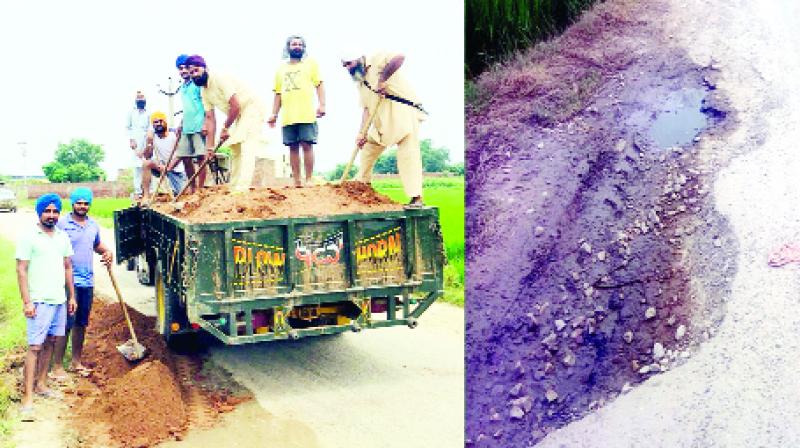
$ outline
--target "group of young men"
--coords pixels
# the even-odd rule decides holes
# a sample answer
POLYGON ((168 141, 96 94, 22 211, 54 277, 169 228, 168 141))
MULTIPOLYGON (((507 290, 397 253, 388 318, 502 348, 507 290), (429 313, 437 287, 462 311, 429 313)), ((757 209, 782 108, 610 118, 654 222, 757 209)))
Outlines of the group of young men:
POLYGON ((62 201, 58 195, 50 193, 39 197, 36 203, 37 225, 21 236, 16 247, 16 267, 19 289, 26 318, 28 351, 25 358, 23 378, 24 390, 21 406, 22 421, 33 421, 33 397, 54 398, 59 394, 48 387, 48 379, 62 381, 68 378, 63 365, 68 336, 72 337, 72 357, 70 370, 85 376, 91 371, 81 363, 85 333, 92 307, 94 282, 93 253, 100 254, 102 263, 110 267, 113 260, 112 251, 101 242, 99 225, 87 215, 94 196, 89 189, 81 187, 71 192, 72 213, 61 215, 62 201))
MULTIPOLYGON (((280 114, 283 144, 289 148, 292 175, 295 186, 313 183, 314 160, 313 145, 317 143, 318 133, 317 119, 326 115, 325 92, 317 63, 306 55, 306 41, 300 36, 289 36, 283 49, 288 61, 280 66, 275 76, 272 113, 267 119, 264 104, 251 89, 235 77, 209 70, 205 59, 198 55, 180 55, 175 62, 182 80, 183 118, 176 135, 167 128, 166 116, 160 112, 147 115, 143 93, 137 91, 136 108, 129 115, 128 126, 131 148, 134 152, 134 186, 137 197, 147 196, 152 188, 151 176, 166 173, 176 194, 206 158, 212 158, 222 142, 231 148, 230 185, 234 192, 246 190, 252 185, 256 155, 265 144, 262 135, 263 124, 275 127, 280 114), (217 126, 214 110, 219 110, 226 115, 216 144, 217 126), (169 156, 176 143, 176 156, 168 163, 169 156), (301 177, 301 148, 303 173, 301 177)), ((343 55, 341 62, 357 85, 362 111, 360 131, 355 140, 361 152, 358 180, 369 183, 374 165, 381 153, 388 147, 397 146, 398 170, 406 193, 411 199, 410 206, 422 206, 422 166, 418 135, 419 125, 425 114, 413 90, 402 74, 404 56, 381 53, 368 56, 356 52, 343 55)), ((191 193, 205 183, 206 172, 204 167, 188 188, 191 193)))
MULTIPOLYGON (((275 127, 280 113, 284 145, 289 147, 294 184, 301 187, 301 149, 306 184, 311 182, 313 173, 313 146, 317 141, 317 119, 325 115, 325 94, 317 63, 305 56, 306 43, 301 36, 290 36, 284 49, 289 60, 276 72, 272 113, 268 120, 262 103, 252 91, 235 78, 209 71, 204 59, 199 55, 177 57, 176 66, 182 78, 183 119, 175 134, 169 129, 167 117, 163 112, 147 113, 145 96, 137 91, 136 107, 129 115, 130 146, 135 160, 134 185, 137 195, 146 197, 151 191, 152 177, 166 175, 176 194, 196 172, 195 164, 214 156, 216 129, 215 108, 227 115, 219 135, 220 142, 227 142, 231 149, 231 183, 234 191, 241 191, 251 186, 256 152, 262 144, 261 131, 265 123, 275 127)), ((24 392, 21 411, 23 420, 33 420, 33 396, 52 397, 57 393, 48 387, 48 379, 59 380, 67 378, 63 363, 68 336, 72 337, 72 371, 86 375, 90 371, 81 362, 84 338, 92 305, 94 280, 93 253, 100 254, 103 263, 110 268, 113 258, 112 251, 101 242, 99 225, 87 215, 94 196, 88 188, 78 188, 71 193, 72 213, 61 215, 62 201, 57 194, 45 194, 36 201, 38 224, 21 238, 16 249, 18 283, 27 323, 28 350, 24 364, 24 392), (64 278, 63 283, 52 278, 64 278)), ((363 113, 356 143, 361 149, 360 180, 369 182, 375 161, 386 147, 397 145, 398 166, 403 184, 412 206, 422 206, 422 167, 417 134, 423 111, 409 85, 399 72, 404 60, 402 55, 378 54, 367 57, 356 53, 342 57, 342 63, 357 84, 363 113)), ((188 185, 192 192, 204 184, 205 172, 197 175, 198 184, 188 185)))

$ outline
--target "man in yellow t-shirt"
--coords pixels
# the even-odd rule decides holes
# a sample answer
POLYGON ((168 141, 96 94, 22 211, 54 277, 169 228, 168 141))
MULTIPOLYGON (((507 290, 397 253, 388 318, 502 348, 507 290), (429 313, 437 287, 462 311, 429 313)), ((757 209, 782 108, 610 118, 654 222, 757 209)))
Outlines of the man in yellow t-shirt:
POLYGON ((360 104, 363 109, 361 129, 368 123, 369 117, 375 114, 371 128, 357 136, 356 142, 361 151, 358 178, 364 182, 370 183, 373 168, 380 154, 387 148, 397 144, 397 166, 406 195, 411 198, 410 207, 423 207, 422 194, 422 164, 418 134, 420 121, 424 118, 424 112, 413 90, 402 74, 400 68, 405 60, 402 54, 379 53, 367 56, 350 53, 342 56, 342 63, 357 84, 360 97, 360 104))
POLYGON ((305 40, 300 36, 291 36, 286 40, 285 54, 290 60, 278 69, 275 77, 273 110, 268 122, 271 127, 275 126, 279 112, 283 107, 282 122, 283 143, 290 148, 290 160, 295 186, 301 186, 300 169, 300 146, 303 150, 303 158, 306 184, 312 180, 314 160, 313 155, 313 144, 316 144, 318 133, 316 119, 325 115, 325 95, 317 64, 314 60, 304 57, 306 47, 305 40), (314 111, 314 90, 316 90, 319 106, 314 111))
POLYGON ((262 127, 265 121, 266 109, 263 104, 252 91, 236 78, 218 73, 211 74, 207 69, 205 60, 200 55, 192 55, 186 61, 192 81, 201 88, 202 101, 205 112, 205 121, 203 127, 207 132, 206 145, 207 157, 212 157, 215 144, 216 121, 214 107, 227 115, 220 136, 221 141, 225 141, 231 147, 231 157, 230 184, 234 191, 245 191, 252 185, 256 153, 266 144, 261 134, 262 127))

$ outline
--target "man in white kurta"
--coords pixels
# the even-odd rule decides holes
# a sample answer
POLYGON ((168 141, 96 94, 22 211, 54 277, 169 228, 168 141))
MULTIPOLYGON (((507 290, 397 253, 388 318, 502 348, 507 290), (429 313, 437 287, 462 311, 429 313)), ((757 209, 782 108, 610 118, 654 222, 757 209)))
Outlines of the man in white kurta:
POLYGON ((204 127, 207 131, 206 147, 210 157, 215 145, 216 120, 213 109, 218 109, 227 115, 219 137, 231 148, 231 171, 230 183, 233 191, 246 191, 252 184, 256 156, 266 143, 262 136, 262 129, 266 122, 266 107, 258 97, 238 79, 225 74, 207 72, 206 62, 199 55, 192 55, 186 61, 193 81, 201 88, 202 100, 206 115, 204 127))
POLYGON ((399 173, 406 195, 411 198, 410 206, 422 206, 422 165, 418 134, 420 122, 425 117, 415 93, 403 75, 400 69, 404 60, 404 55, 385 53, 377 53, 369 56, 345 57, 342 62, 357 83, 360 97, 360 104, 363 109, 361 130, 368 123, 369 117, 375 114, 372 124, 365 135, 359 134, 357 144, 361 147, 359 179, 364 182, 370 183, 373 168, 380 154, 387 148, 397 144, 397 163, 399 173))

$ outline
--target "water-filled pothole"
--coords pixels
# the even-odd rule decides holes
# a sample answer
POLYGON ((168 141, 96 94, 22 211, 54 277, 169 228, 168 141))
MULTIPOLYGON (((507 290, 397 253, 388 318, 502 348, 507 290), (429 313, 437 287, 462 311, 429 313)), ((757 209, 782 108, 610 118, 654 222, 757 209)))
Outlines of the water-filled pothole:
POLYGON ((700 132, 708 126, 708 117, 703 111, 703 102, 707 91, 697 88, 689 88, 678 91, 674 91, 667 95, 648 132, 649 136, 658 147, 665 148, 689 144, 700 132))

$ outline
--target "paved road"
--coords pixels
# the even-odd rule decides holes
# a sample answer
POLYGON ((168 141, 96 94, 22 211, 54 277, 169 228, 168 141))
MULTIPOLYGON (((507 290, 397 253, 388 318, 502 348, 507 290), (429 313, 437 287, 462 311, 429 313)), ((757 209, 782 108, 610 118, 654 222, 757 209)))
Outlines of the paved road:
POLYGON ((683 47, 701 65, 715 65, 723 78, 717 87, 731 99, 740 127, 723 141, 715 137, 704 142, 716 150, 739 155, 719 175, 713 191, 718 207, 729 218, 738 239, 739 253, 732 295, 727 305, 725 319, 714 337, 683 366, 652 378, 598 411, 555 432, 539 443, 537 447, 776 447, 800 446, 800 375, 796 366, 800 355, 800 282, 796 265, 778 269, 766 267, 767 254, 781 243, 800 240, 800 189, 796 178, 800 168, 800 62, 795 56, 800 52, 800 6, 791 1, 672 1, 672 13, 659 19, 676 45, 683 47))
MULTIPOLYGON (((415 330, 399 327, 345 334, 339 337, 309 338, 294 342, 282 342, 236 347, 221 347, 212 349, 210 360, 231 372, 234 378, 253 392, 270 426, 283 428, 280 436, 270 442, 268 433, 260 446, 357 447, 463 447, 464 383, 463 355, 464 317, 462 309, 442 303, 431 307, 415 330)), ((126 301, 142 313, 154 315, 152 288, 141 286, 133 273, 115 265, 115 274, 126 301)), ((35 213, 21 211, 16 214, 0 213, 0 235, 13 241, 21 229, 36 222, 35 213)), ((254 417, 238 420, 228 419, 222 427, 198 435, 199 440, 211 441, 219 439, 221 431, 231 435, 241 432, 253 433, 254 417)), ((98 261, 95 266, 97 292, 113 297, 111 284, 98 261)), ((105 229, 100 237, 113 246, 113 233, 105 229)))

